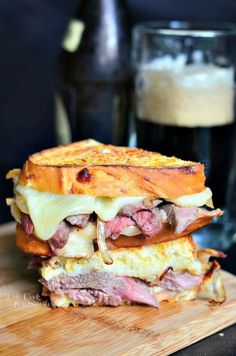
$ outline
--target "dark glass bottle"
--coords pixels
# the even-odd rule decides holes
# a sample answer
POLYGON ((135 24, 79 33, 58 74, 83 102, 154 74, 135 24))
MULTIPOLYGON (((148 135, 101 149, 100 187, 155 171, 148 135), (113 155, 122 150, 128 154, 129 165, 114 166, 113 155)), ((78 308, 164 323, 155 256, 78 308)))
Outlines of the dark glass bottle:
POLYGON ((72 126, 72 136, 73 140, 78 140, 90 137, 106 143, 123 144, 127 144, 127 133, 129 104, 130 82, 130 29, 123 1, 119 0, 85 0, 82 5, 78 10, 76 17, 83 22, 85 26, 80 45, 76 51, 72 53, 63 50, 60 60, 60 65, 61 79, 63 86, 63 96, 72 126))

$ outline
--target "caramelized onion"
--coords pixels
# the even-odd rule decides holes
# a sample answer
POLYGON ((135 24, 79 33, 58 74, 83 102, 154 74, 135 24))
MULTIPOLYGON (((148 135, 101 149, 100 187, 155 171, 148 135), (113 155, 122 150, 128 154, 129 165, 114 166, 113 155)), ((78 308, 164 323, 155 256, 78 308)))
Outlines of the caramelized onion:
POLYGON ((107 249, 106 243, 105 240, 105 224, 101 219, 97 218, 97 242, 99 250, 101 254, 102 258, 104 262, 105 263, 109 265, 113 263, 113 261, 107 249))

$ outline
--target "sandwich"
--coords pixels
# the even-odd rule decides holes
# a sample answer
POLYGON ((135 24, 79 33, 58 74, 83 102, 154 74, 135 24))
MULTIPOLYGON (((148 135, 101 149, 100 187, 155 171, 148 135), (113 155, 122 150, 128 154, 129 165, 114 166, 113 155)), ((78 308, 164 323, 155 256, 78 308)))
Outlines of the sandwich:
POLYGON ((202 164, 164 156, 159 153, 134 148, 105 145, 90 139, 42 151, 29 157, 22 168, 9 171, 6 177, 14 180, 14 198, 7 198, 7 202, 16 221, 16 244, 18 248, 35 257, 39 263, 40 281, 43 295, 49 297, 53 307, 67 307, 71 305, 99 305, 144 304, 158 308, 162 301, 190 300, 200 296, 221 304, 226 299, 220 272, 220 264, 216 258, 226 257, 222 252, 209 249, 197 249, 191 234, 222 215, 223 211, 213 208, 212 192, 205 184, 204 166, 202 164))

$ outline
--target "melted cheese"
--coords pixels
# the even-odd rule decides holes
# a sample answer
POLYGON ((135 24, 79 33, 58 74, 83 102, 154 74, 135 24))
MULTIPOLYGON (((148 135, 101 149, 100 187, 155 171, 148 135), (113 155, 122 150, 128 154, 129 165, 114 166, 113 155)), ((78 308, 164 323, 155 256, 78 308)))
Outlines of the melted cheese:
POLYGON ((121 235, 131 236, 129 237, 134 236, 141 234, 141 230, 136 226, 130 226, 125 228, 121 231, 120 235, 121 235))
POLYGON ((102 220, 107 221, 112 220, 123 206, 130 204, 136 204, 142 201, 146 197, 124 197, 112 198, 70 194, 66 195, 61 195, 43 192, 39 192, 31 188, 27 188, 17 184, 16 191, 16 192, 20 194, 16 194, 16 203, 20 210, 29 214, 33 222, 36 235, 43 240, 47 240, 54 235, 60 222, 68 216, 84 213, 90 213, 95 212, 102 220), (22 196, 24 199, 22 202, 22 196))
POLYGON ((199 193, 189 195, 185 195, 178 198, 174 200, 172 200, 172 202, 179 206, 186 207, 190 206, 194 206, 199 207, 205 204, 209 205, 209 202, 211 202, 212 194, 212 190, 211 192, 210 188, 206 188, 205 190, 199 193))
POLYGON ((55 249, 57 250, 55 252, 57 256, 72 257, 85 257, 87 258, 91 256, 94 252, 94 248, 93 241, 96 237, 96 224, 91 222, 83 229, 79 229, 79 230, 75 228, 70 232, 69 238, 66 244, 63 248, 59 249, 55 249))
MULTIPOLYGON (((113 198, 105 197, 99 197, 84 195, 68 194, 62 195, 36 191, 32 188, 28 188, 18 184, 15 189, 16 196, 15 201, 18 208, 25 213, 29 214, 34 225, 35 234, 42 240, 47 240, 54 235, 60 222, 68 216, 84 213, 96 213, 100 219, 107 221, 111 220, 116 216, 120 209, 126 205, 136 204, 144 200, 146 196, 125 196, 113 198)), ((177 205, 184 206, 202 206, 208 201, 212 194, 208 187, 204 191, 196 194, 186 195, 172 201, 177 205)), ((132 235, 130 235, 125 231, 121 233, 132 236, 138 233, 138 231, 128 232, 132 235)))

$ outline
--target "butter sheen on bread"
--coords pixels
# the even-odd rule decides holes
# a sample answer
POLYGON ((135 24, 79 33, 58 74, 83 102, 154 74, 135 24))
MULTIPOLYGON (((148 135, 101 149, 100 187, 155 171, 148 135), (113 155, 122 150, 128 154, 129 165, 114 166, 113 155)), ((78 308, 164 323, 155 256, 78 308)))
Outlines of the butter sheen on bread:
POLYGON ((100 196, 114 197, 121 196, 142 196, 144 195, 161 197, 164 199, 174 199, 184 195, 193 194, 201 192, 206 188, 205 184, 204 165, 188 161, 184 161, 175 157, 168 157, 164 156, 159 153, 151 152, 136 148, 120 147, 109 145, 104 145, 92 140, 86 140, 80 142, 47 150, 31 155, 26 162, 21 172, 19 179, 19 183, 25 186, 33 188, 39 191, 49 192, 59 194, 81 194, 97 196, 99 191, 100 196))

